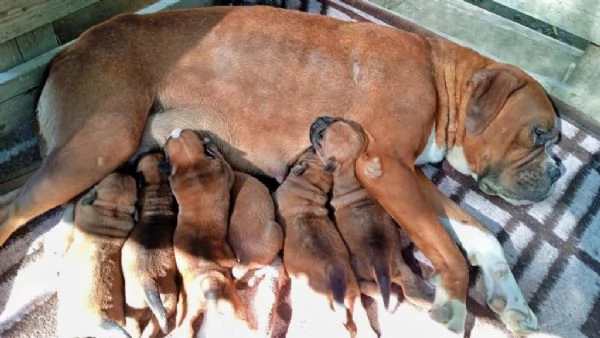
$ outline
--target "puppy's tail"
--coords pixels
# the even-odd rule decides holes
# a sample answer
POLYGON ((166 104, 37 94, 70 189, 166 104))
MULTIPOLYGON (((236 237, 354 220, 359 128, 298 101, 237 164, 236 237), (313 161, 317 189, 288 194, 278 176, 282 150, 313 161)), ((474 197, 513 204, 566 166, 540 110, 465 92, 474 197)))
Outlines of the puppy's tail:
POLYGON ((330 267, 328 275, 333 298, 333 309, 336 314, 339 315, 343 323, 346 319, 346 308, 344 304, 345 297, 347 289, 347 281, 345 271, 340 265, 335 265, 330 267))
POLYGON ((391 291, 391 287, 390 268, 386 261, 381 259, 381 255, 377 257, 372 257, 372 264, 374 275, 382 297, 385 309, 388 309, 390 300, 391 291))
POLYGON ((99 319, 98 328, 103 331, 98 333, 98 337, 116 337, 131 338, 131 335, 120 325, 115 321, 111 319, 105 318, 99 319))
POLYGON ((143 282, 143 288, 146 301, 157 320, 160 328, 163 333, 166 334, 168 333, 168 320, 166 312, 156 285, 155 281, 151 279, 148 279, 143 282))

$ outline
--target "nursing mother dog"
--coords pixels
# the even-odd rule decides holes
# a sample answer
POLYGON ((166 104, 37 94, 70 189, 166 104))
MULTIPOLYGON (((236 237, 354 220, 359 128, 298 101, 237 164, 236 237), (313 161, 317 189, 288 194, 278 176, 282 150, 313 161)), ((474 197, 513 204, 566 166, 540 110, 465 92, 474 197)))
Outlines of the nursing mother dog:
POLYGON ((145 15, 122 15, 93 27, 53 60, 39 101, 38 116, 45 158, 42 166, 18 192, 2 197, 0 219, 0 244, 30 219, 77 196, 138 153, 163 144, 173 127, 208 130, 232 168, 248 173, 261 173, 280 180, 299 154, 310 145, 308 131, 312 122, 323 114, 359 122, 368 136, 368 147, 355 164, 359 181, 405 231, 433 264, 440 277, 431 316, 456 332, 464 331, 468 277, 467 264, 456 243, 464 247, 471 263, 481 266, 490 305, 511 332, 526 333, 537 330, 537 319, 524 300, 495 237, 477 221, 437 190, 415 165, 447 159, 455 168, 476 179, 481 190, 519 203, 540 200, 549 195, 560 171, 544 149, 556 139, 555 111, 540 85, 520 69, 497 62, 441 38, 421 35, 368 23, 351 23, 317 15, 257 6, 243 7, 217 7, 171 11, 145 15))

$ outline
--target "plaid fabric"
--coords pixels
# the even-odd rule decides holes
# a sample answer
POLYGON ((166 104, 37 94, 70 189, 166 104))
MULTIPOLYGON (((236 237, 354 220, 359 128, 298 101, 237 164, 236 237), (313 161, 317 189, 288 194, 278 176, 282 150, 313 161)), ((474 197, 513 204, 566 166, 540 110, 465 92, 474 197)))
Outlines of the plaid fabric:
MULTIPOLYGON (((531 206, 512 206, 500 199, 483 195, 474 184, 473 180, 451 169, 447 164, 424 167, 425 172, 445 193, 480 220, 497 235, 504 248, 507 259, 519 284, 540 322, 540 333, 535 337, 600 337, 600 128, 560 102, 556 102, 561 118, 562 135, 559 144, 552 149, 567 172, 557 183, 556 193, 546 200, 531 206)), ((17 232, 0 251, 0 337, 56 337, 56 285, 59 262, 53 254, 66 229, 60 221, 61 209, 57 208, 39 217, 17 232)), ((250 316, 259 328, 260 336, 280 337, 298 335, 311 330, 307 327, 292 332, 288 326, 290 317, 294 311, 289 299, 290 285, 277 262, 256 286, 244 291, 243 296, 247 301, 250 316)), ((403 302, 394 313, 380 318, 377 325, 384 336, 388 334, 406 337, 434 337, 453 336, 430 320, 425 310, 419 310, 403 302)), ((509 335, 485 304, 485 295, 480 274, 474 269, 468 304, 467 334, 473 337, 505 337, 509 335)), ((332 0, 329 15, 346 20, 372 21, 380 24, 404 27, 405 23, 386 11, 359 1, 345 3, 332 0)), ((427 260, 416 251, 415 267, 427 268, 427 260)), ((376 310, 373 302, 365 296, 364 300, 371 317, 376 310)))

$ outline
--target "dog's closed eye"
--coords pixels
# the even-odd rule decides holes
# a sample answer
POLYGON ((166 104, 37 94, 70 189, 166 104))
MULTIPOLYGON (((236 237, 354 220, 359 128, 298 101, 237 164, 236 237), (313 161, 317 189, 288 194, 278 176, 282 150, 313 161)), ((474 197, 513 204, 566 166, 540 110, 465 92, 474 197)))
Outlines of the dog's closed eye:
POLYGON ((291 169, 291 173, 295 175, 296 176, 301 176, 308 168, 308 163, 304 162, 301 162, 297 164, 291 169))

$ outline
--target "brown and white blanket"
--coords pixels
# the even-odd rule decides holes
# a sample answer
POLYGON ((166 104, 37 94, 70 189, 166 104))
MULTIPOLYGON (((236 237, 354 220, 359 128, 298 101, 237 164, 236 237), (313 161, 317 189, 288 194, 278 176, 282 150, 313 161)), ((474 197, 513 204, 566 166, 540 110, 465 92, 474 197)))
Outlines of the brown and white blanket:
MULTIPOLYGON (((566 170, 566 174, 559 180, 555 194, 546 200, 531 206, 512 206, 500 199, 483 195, 475 186, 473 181, 444 165, 424 167, 425 171, 443 192, 473 214, 495 233, 502 244, 517 281, 539 319, 541 332, 534 337, 600 337, 600 126, 557 100, 562 132, 561 141, 552 149, 566 170)), ((56 337, 56 286, 59 261, 53 253, 59 250, 54 246, 64 234, 65 226, 59 222, 62 210, 57 208, 37 218, 18 231, 0 251, 0 337, 56 337)), ((280 262, 275 262, 255 286, 243 291, 243 297, 247 300, 251 317, 261 332, 260 336, 275 337, 291 336, 288 325, 290 316, 296 309, 290 306, 289 297, 290 286, 280 262)), ((402 302, 394 313, 380 318, 379 326, 383 336, 422 337, 453 336, 428 318, 426 310, 419 310, 402 302)), ((485 304, 485 295, 479 273, 474 269, 468 304, 467 335, 471 337, 505 337, 509 335, 485 304)), ((402 27, 405 23, 390 13, 361 2, 330 0, 329 15, 347 20, 371 21, 380 24, 402 27)), ((413 266, 427 272, 427 260, 416 251, 413 266)), ((373 313, 376 305, 365 297, 368 311, 373 313)), ((301 331, 293 334, 303 336, 301 331)), ((307 336, 311 328, 306 327, 307 336)))

